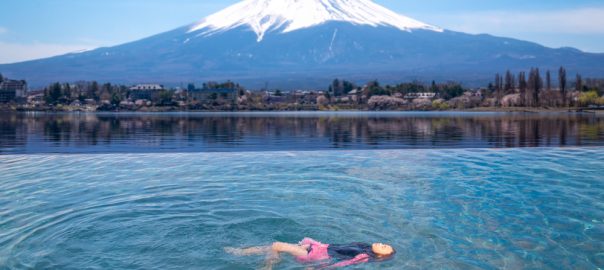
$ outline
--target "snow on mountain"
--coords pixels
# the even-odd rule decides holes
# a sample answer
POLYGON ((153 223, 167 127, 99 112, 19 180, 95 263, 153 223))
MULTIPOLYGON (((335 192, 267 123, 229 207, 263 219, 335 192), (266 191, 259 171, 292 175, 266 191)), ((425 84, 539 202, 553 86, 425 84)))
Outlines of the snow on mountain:
POLYGON ((197 24, 188 25, 122 45, 95 49, 90 51, 19 63, 0 65, 0 72, 10 77, 25 78, 32 86, 43 86, 55 81, 70 82, 83 80, 135 84, 152 81, 170 85, 177 85, 183 82, 216 81, 236 81, 251 88, 265 87, 267 82, 273 87, 284 89, 321 89, 338 77, 361 83, 374 80, 391 83, 409 80, 454 80, 481 87, 492 80, 493 74, 507 70, 517 72, 536 67, 546 70, 555 70, 564 65, 570 73, 580 73, 587 77, 597 77, 604 74, 604 54, 591 54, 572 49, 552 49, 530 42, 488 35, 476 35, 444 30, 397 14, 368 0, 245 0, 208 17, 197 24))
POLYGON ((389 26, 397 28, 403 31, 410 31, 415 29, 430 30, 442 33, 442 29, 398 14, 369 0, 245 0, 209 16, 191 27, 189 32, 201 31, 202 37, 244 26, 250 27, 257 35, 257 41, 261 42, 267 32, 278 30, 285 33, 318 25, 331 21, 347 22, 358 25, 383 26, 389 26))

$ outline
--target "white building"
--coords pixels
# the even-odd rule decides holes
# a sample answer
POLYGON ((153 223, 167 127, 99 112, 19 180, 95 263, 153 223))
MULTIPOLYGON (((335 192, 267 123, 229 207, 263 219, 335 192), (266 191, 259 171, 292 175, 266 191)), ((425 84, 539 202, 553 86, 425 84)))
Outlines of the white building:
POLYGON ((409 93, 404 96, 405 99, 431 99, 435 98, 436 94, 437 93, 424 92, 420 92, 418 93, 409 93))
POLYGON ((0 102, 8 102, 13 101, 19 98, 23 98, 27 96, 27 83, 23 80, 5 80, 0 83, 0 102))
POLYGON ((137 90, 162 90, 165 88, 161 85, 157 84, 139 84, 130 88, 130 90, 136 91, 137 90))
POLYGON ((134 100, 142 99, 145 100, 151 100, 154 94, 164 89, 163 85, 155 84, 139 84, 129 88, 130 92, 130 98, 134 100))

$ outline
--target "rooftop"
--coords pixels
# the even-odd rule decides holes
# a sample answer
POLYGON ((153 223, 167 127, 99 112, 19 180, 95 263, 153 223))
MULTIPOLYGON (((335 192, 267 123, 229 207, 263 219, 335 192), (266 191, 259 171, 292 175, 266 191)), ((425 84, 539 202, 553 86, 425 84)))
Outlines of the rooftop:
POLYGON ((157 84, 139 84, 130 88, 130 90, 162 90, 165 88, 161 85, 157 84))
POLYGON ((0 83, 0 89, 3 90, 24 90, 27 88, 27 84, 25 81, 19 80, 6 80, 0 83))

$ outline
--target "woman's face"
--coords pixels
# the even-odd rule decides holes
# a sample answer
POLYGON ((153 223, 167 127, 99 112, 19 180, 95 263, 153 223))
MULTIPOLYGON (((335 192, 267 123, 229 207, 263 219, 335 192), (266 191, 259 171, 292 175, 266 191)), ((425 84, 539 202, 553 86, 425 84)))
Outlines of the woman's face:
POLYGON ((373 244, 372 245, 372 251, 376 254, 380 256, 386 256, 390 255, 394 252, 393 248, 389 245, 381 243, 375 243, 373 244))

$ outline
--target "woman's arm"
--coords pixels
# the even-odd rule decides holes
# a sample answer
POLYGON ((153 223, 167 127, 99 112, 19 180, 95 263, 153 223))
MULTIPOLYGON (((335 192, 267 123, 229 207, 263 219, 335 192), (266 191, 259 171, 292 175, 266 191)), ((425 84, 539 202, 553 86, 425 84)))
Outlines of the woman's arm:
POLYGON ((351 259, 339 262, 329 266, 323 269, 330 269, 343 267, 352 265, 365 263, 369 261, 370 256, 367 254, 362 253, 358 255, 351 259))

